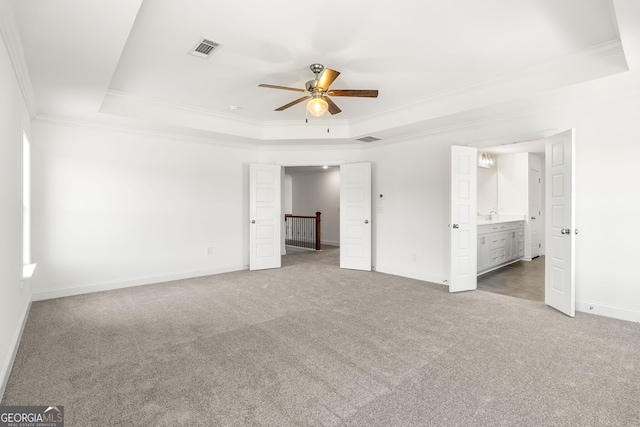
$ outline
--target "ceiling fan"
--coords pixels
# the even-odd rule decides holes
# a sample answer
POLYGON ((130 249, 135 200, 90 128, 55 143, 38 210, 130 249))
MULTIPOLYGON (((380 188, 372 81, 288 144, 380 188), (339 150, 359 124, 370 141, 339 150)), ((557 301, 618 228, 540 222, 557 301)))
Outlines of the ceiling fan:
POLYGON ((305 89, 296 88, 266 84, 260 84, 259 87, 287 90, 306 93, 309 94, 273 110, 276 111, 282 111, 292 106, 309 99, 307 106, 307 110, 314 116, 322 116, 327 110, 332 115, 340 113, 342 111, 328 96, 363 97, 376 98, 378 95, 378 90, 330 90, 329 88, 335 79, 339 76, 340 72, 326 68, 321 64, 315 63, 310 65, 310 69, 315 75, 315 79, 306 82, 305 89))

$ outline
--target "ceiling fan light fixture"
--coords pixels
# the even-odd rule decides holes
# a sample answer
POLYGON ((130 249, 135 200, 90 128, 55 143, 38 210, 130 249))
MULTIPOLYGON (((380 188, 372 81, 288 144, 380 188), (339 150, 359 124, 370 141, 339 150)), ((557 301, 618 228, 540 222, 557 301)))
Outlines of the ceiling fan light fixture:
POLYGON ((323 98, 319 97, 313 97, 307 104, 307 110, 312 116, 319 117, 323 115, 328 109, 328 104, 323 98))
POLYGON ((311 116, 320 117, 327 111, 332 115, 338 114, 342 111, 331 98, 332 96, 345 97, 363 97, 376 98, 378 95, 378 90, 331 90, 329 89, 334 80, 340 75, 339 71, 326 68, 321 64, 311 64, 310 69, 315 73, 315 79, 306 82, 305 89, 275 85, 267 84, 258 84, 259 87, 278 89, 305 93, 310 94, 297 99, 274 110, 275 111, 281 111, 308 100, 306 107, 311 116))

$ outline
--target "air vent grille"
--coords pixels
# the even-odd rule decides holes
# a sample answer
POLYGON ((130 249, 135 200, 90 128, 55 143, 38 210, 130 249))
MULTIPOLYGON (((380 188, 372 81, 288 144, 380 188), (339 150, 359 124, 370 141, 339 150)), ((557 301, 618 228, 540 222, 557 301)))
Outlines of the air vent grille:
POLYGON ((189 53, 194 56, 207 59, 211 57, 213 53, 215 53, 222 45, 221 43, 206 38, 202 38, 199 43, 197 43, 195 47, 189 53))
POLYGON ((381 140, 379 138, 372 136, 365 136, 367 137, 357 138, 357 140, 368 143, 381 140))

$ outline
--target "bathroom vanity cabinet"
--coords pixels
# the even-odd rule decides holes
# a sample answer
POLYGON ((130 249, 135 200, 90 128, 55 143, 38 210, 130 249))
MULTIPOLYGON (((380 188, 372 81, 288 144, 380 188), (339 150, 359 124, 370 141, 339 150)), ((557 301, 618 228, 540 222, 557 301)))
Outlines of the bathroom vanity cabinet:
POLYGON ((477 268, 478 274, 482 274, 509 264, 518 260, 524 256, 524 221, 513 221, 493 222, 486 224, 478 225, 477 232, 478 257, 477 268))

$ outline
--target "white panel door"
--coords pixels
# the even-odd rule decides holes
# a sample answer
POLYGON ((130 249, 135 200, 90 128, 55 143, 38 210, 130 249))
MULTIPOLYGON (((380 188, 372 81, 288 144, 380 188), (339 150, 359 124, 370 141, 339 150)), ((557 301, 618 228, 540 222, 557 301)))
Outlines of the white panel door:
POLYGON ((529 218, 530 234, 531 238, 530 243, 530 258, 532 259, 540 256, 540 232, 541 224, 540 220, 541 212, 541 173, 538 169, 531 168, 529 174, 529 218))
POLYGON ((340 268, 370 271, 371 267, 371 163, 356 163, 354 164, 341 164, 340 169, 340 268))
POLYGON ((546 181, 545 196, 547 211, 545 233, 546 244, 545 261, 545 303, 571 317, 575 316, 575 252, 574 175, 573 161, 574 155, 574 137, 573 130, 568 130, 552 137, 547 140, 545 149, 546 165, 545 177, 546 181))
POLYGON ((277 165, 250 164, 250 270, 257 270, 281 267, 281 224, 283 220, 281 213, 281 167, 277 165))
POLYGON ((451 196, 450 225, 450 261, 449 292, 456 292, 477 289, 477 149, 472 147, 451 146, 451 196))

